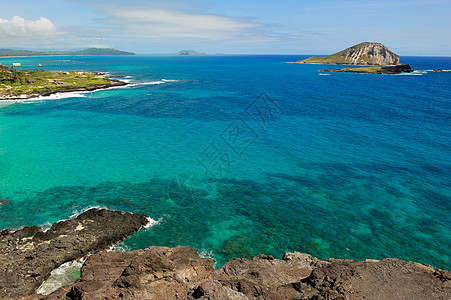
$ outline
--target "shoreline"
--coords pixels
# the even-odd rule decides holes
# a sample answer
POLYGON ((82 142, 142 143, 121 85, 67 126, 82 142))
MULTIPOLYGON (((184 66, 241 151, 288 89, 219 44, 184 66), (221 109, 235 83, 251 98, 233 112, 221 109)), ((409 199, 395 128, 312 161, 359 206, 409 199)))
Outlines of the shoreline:
POLYGON ((357 299, 356 294, 371 299, 387 299, 396 294, 399 298, 432 299, 448 299, 451 294, 449 287, 451 280, 451 271, 436 269, 429 265, 392 258, 386 258, 381 260, 367 259, 363 261, 330 258, 322 260, 301 252, 286 252, 279 260, 270 255, 261 254, 250 259, 237 258, 216 269, 212 258, 201 256, 190 246, 179 246, 172 248, 157 246, 127 252, 107 250, 113 245, 134 233, 155 225, 147 215, 127 213, 108 209, 90 208, 71 218, 53 224, 49 231, 37 226, 27 226, 13 232, 7 229, 0 231, 0 276, 0 299, 14 299, 18 296, 30 299, 92 299, 100 296, 106 299, 117 299, 127 295, 126 299, 220 299, 357 299), (81 268, 81 277, 70 282, 63 282, 51 277, 54 270, 75 263, 81 268))
POLYGON ((89 86, 81 87, 70 87, 47 91, 39 92, 31 94, 24 94, 17 97, 0 97, 0 108, 16 103, 31 101, 36 100, 45 100, 45 98, 56 94, 62 94, 90 92, 107 89, 126 86, 131 84, 128 82, 114 79, 104 78, 110 82, 106 84, 97 84, 89 86))

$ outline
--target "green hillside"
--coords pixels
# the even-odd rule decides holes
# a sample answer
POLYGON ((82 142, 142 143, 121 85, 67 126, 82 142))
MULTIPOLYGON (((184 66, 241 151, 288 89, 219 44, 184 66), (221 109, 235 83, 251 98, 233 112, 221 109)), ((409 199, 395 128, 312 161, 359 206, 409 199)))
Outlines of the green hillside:
POLYGON ((43 56, 66 55, 135 55, 135 53, 122 51, 116 49, 110 48, 89 48, 84 50, 76 51, 40 51, 20 50, 4 49, 0 49, 0 57, 24 56, 43 56))

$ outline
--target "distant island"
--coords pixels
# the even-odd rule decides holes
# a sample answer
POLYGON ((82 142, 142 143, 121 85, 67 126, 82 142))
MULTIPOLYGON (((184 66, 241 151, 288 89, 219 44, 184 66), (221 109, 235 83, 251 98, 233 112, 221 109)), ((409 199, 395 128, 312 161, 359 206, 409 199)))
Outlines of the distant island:
POLYGON ((24 50, 4 49, 0 49, 0 57, 5 57, 26 56, 46 56, 69 55, 75 55, 73 56, 82 55, 136 55, 135 53, 122 51, 112 48, 89 48, 84 50, 74 51, 36 51, 24 50))
POLYGON ((121 81, 109 79, 96 73, 80 71, 63 72, 59 71, 32 70, 19 70, 5 66, 0 66, 0 100, 21 100, 43 96, 48 96, 55 93, 68 92, 90 91, 117 86, 122 86, 128 84, 121 81))
POLYGON ((174 54, 179 55, 186 55, 184 56, 191 55, 204 55, 207 53, 200 53, 196 51, 192 50, 182 50, 174 54))
POLYGON ((297 61, 296 63, 317 64, 359 65, 399 65, 399 56, 391 51, 385 46, 380 43, 368 42, 363 42, 331 55, 323 57, 311 57, 304 60, 297 61))
POLYGON ((323 57, 312 57, 295 62, 302 64, 318 64, 341 65, 368 65, 371 67, 358 67, 333 70, 321 70, 324 72, 347 72, 373 74, 396 74, 413 72, 413 69, 408 65, 403 65, 399 64, 399 56, 388 49, 387 47, 380 43, 368 42, 363 42, 331 55, 323 57))

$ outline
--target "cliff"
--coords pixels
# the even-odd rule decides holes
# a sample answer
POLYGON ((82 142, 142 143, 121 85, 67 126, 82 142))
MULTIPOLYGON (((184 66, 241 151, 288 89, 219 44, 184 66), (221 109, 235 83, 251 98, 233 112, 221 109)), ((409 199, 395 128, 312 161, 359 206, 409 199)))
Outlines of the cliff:
POLYGON ((311 57, 305 60, 297 61, 297 63, 316 64, 337 64, 360 65, 399 65, 399 56, 391 51, 385 46, 380 43, 367 42, 363 42, 334 54, 324 57, 311 57))
POLYGON ((259 255, 251 260, 243 259, 235 259, 215 271, 213 261, 209 258, 202 258, 190 247, 178 247, 174 248, 156 247, 124 253, 119 251, 98 253, 89 257, 82 269, 82 274, 78 281, 70 287, 62 288, 43 299, 49 300, 60 299, 141 299, 157 300, 174 299, 219 299, 238 300, 261 299, 425 299, 451 299, 451 272, 442 270, 435 271, 432 267, 412 262, 406 262, 400 259, 368 260, 363 262, 350 260, 337 259, 319 260, 309 255, 297 252, 284 254, 281 260, 267 255, 259 255))

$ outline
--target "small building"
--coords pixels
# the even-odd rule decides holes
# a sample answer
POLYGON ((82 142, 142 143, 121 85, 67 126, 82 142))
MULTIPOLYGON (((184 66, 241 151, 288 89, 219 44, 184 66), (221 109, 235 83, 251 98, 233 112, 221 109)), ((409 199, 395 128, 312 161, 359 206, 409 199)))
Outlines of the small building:
POLYGON ((12 67, 21 67, 21 63, 14 63, 13 62, 12 67))

